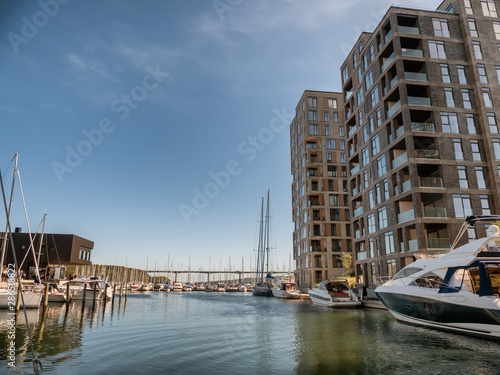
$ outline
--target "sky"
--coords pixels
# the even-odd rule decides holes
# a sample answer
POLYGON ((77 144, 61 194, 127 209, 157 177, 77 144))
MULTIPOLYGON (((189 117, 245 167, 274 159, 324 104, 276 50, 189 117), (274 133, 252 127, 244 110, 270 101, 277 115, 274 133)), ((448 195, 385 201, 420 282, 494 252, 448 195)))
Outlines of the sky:
MULTIPOLYGON (((30 230, 35 233, 46 213, 45 233, 74 234, 94 242, 92 262, 148 268, 227 268, 255 267, 261 200, 269 189, 274 243, 271 257, 274 268, 288 269, 293 251, 289 127, 303 90, 341 91, 340 66, 362 31, 372 32, 389 7, 404 3, 397 0, 179 0, 121 1, 73 0, 0 0, 0 108, 1 128, 0 167, 5 185, 10 187, 13 155, 17 153, 30 230)), ((28 231, 19 186, 15 191, 10 225, 28 231)), ((407 0, 403 6, 434 10, 441 2, 435 0, 407 0)), ((0 226, 5 226, 5 215, 1 215, 0 226)))

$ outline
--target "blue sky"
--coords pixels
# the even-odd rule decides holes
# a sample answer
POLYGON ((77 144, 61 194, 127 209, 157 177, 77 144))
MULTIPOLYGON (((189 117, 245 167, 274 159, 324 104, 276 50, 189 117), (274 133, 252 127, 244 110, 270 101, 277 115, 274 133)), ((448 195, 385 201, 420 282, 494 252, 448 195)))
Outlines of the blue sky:
MULTIPOLYGON (((345 58, 346 47, 352 45, 362 31, 372 31, 390 5, 398 1, 366 0, 339 1, 265 0, 120 1, 72 0, 12 1, 0 0, 0 110, 3 145, 0 149, 0 167, 3 175, 10 173, 12 156, 17 152, 30 223, 33 232, 47 212, 46 232, 75 234, 94 241, 93 262, 137 266, 166 265, 169 253, 172 265, 186 268, 191 256, 191 269, 208 268, 209 261, 226 268, 230 261, 239 270, 243 256, 246 268, 255 261, 255 245, 261 198, 270 189, 276 244, 272 263, 288 267, 292 250, 291 185, 288 126, 303 90, 340 91, 340 66, 345 58)), ((14 202, 12 225, 28 230, 18 193, 14 202)), ((403 5, 435 10, 441 1, 429 0, 410 0, 403 5)))

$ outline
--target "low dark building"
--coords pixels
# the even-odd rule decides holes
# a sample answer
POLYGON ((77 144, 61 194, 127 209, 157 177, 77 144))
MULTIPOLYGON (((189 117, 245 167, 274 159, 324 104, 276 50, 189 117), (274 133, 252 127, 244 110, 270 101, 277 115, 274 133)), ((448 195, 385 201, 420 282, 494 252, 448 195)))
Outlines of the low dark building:
MULTIPOLYGON (((91 252, 94 246, 94 242, 72 234, 54 234, 48 233, 43 235, 42 247, 40 249, 40 235, 36 236, 32 235, 34 238, 33 242, 34 252, 39 260, 39 267, 44 268, 50 265, 91 265, 91 252)), ((17 227, 16 230, 12 235, 18 263, 23 262, 22 270, 28 272, 30 267, 35 265, 33 253, 30 249, 31 241, 28 233, 21 233, 17 227)), ((13 263, 13 257, 10 243, 8 242, 6 252, 6 262, 3 264, 13 263)), ((5 234, 2 233, 2 239, 5 234)))

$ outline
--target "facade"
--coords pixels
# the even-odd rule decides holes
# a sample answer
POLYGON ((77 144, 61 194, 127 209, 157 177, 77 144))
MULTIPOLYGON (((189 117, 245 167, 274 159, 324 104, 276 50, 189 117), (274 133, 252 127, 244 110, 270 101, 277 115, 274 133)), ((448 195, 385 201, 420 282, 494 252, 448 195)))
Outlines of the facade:
POLYGON ((314 91, 305 91, 296 108, 296 115, 290 126, 291 148, 292 197, 294 226, 293 239, 294 258, 296 265, 295 277, 302 290, 307 290, 310 286, 328 278, 338 276, 347 271, 343 266, 343 253, 352 254, 346 142, 346 131, 342 109, 343 103, 342 93, 314 91))
MULTIPOLYGON (((351 204, 356 271, 358 282, 370 285, 377 276, 392 276, 400 269, 414 260, 417 253, 437 254, 449 249, 466 216, 498 213, 500 193, 500 136, 498 126, 500 102, 500 17, 500 1, 487 0, 446 0, 434 11, 391 7, 373 33, 362 34, 341 68, 348 141, 349 188, 352 195, 351 204)), ((485 234, 485 226, 468 229, 467 235, 460 244, 485 234)))
MULTIPOLYGON (((72 234, 44 234, 39 259, 39 268, 45 268, 49 265, 91 265, 91 252, 94 246, 93 242, 72 234)), ((17 261, 21 263, 25 257, 22 268, 26 272, 35 265, 33 254, 31 252, 31 243, 29 233, 22 233, 16 227, 16 232, 12 233, 12 237, 16 254, 17 261), (28 249, 30 251, 27 256, 28 249)), ((10 243, 8 241, 6 252, 6 260, 5 264, 13 263, 12 251, 10 243)), ((37 259, 40 247, 40 237, 34 237, 33 243, 37 259)), ((4 233, 0 234, 3 240, 4 233)))

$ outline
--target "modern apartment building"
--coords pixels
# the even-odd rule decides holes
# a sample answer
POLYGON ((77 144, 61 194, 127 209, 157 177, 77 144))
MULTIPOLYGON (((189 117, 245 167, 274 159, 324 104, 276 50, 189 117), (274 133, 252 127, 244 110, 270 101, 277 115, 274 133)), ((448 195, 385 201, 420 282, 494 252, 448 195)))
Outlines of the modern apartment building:
MULTIPOLYGON (((390 276, 422 254, 435 254, 448 251, 466 216, 500 213, 500 66, 500 0, 446 0, 434 11, 391 7, 372 33, 362 33, 341 67, 342 94, 308 91, 303 94, 291 127, 291 147, 293 183, 294 255, 298 280, 306 284, 337 275, 342 270, 334 265, 340 250, 349 251, 351 238, 357 281, 371 286, 377 276, 390 276), (328 105, 329 98, 337 100, 339 124, 323 117, 323 111, 334 111, 328 105), (332 138, 337 142, 335 150, 327 147, 332 138), (344 133, 346 137, 345 151, 340 145, 344 133), (339 195, 339 207, 332 204, 338 202, 332 196, 339 195), (342 155, 347 156, 347 164, 343 164, 342 155), (332 228, 339 223, 335 236, 332 228), (325 127, 328 123, 330 132, 327 136, 325 127)), ((459 245, 485 234, 485 226, 468 229, 459 245)))
MULTIPOLYGON (((394 275, 398 270, 414 260, 417 253, 437 254, 448 250, 466 216, 499 213, 500 197, 500 136, 498 127, 500 103, 500 1, 486 0, 446 0, 434 11, 391 7, 373 33, 362 33, 341 68, 346 124, 348 134, 347 149, 348 154, 350 201, 357 281, 370 285, 377 276, 394 275)), ((461 243, 485 234, 484 227, 470 228, 461 243)))
POLYGON ((309 286, 331 277, 339 276, 347 270, 344 266, 343 253, 352 253, 349 196, 346 138, 343 110, 343 97, 341 93, 314 91, 305 91, 296 108, 296 115, 290 126, 291 152, 291 172, 293 176, 292 193, 294 229, 293 236, 293 248, 296 267, 295 276, 302 290, 308 290, 309 286))

